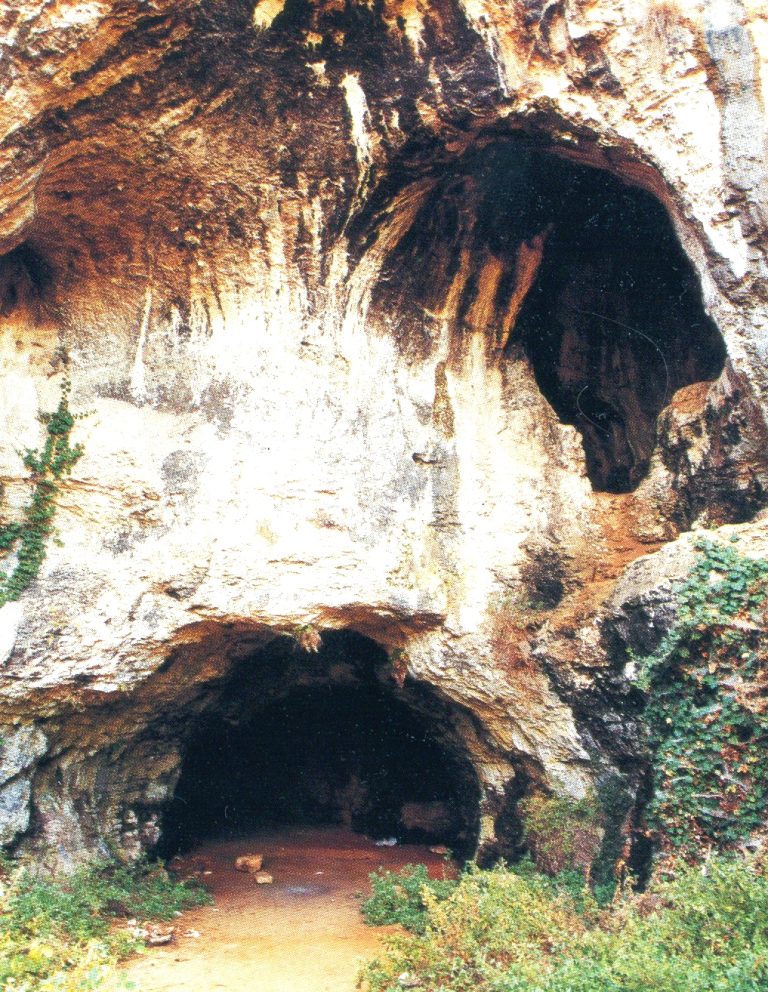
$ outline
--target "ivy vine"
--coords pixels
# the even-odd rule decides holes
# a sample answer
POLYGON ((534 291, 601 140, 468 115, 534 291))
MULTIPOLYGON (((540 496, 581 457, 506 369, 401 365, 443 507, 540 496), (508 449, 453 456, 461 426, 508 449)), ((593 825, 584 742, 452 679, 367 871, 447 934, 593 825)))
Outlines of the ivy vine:
POLYGON ((765 632, 768 591, 768 562, 742 555, 733 544, 727 545, 703 539, 697 543, 698 556, 691 571, 678 589, 676 621, 656 651, 642 661, 641 684, 648 694, 645 716, 655 754, 654 794, 648 809, 648 823, 662 850, 673 850, 695 859, 711 849, 731 847, 764 824, 768 807, 768 763, 764 760, 768 743, 768 671, 765 632))
POLYGON ((69 473, 84 451, 81 444, 70 445, 70 437, 76 417, 69 409, 70 382, 65 381, 62 386, 59 404, 54 412, 41 414, 39 419, 46 427, 46 438, 42 449, 27 449, 22 455, 24 464, 31 474, 32 490, 29 502, 21 511, 21 519, 0 525, 0 558, 15 554, 15 562, 9 572, 0 572, 0 606, 18 599, 37 577, 46 555, 47 542, 53 533, 53 522, 56 510, 56 499, 63 476, 69 473))

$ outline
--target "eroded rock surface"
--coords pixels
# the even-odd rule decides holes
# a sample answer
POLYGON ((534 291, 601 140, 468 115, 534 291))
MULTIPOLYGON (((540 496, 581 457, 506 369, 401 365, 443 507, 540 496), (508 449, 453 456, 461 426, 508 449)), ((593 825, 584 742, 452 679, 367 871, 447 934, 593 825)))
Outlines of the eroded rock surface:
MULTIPOLYGON (((432 736, 471 767, 477 786, 475 835, 484 852, 512 850, 518 841, 514 802, 528 790, 582 793, 618 777, 631 800, 646 767, 622 666, 597 620, 625 566, 697 524, 747 523, 766 503, 765 135, 760 107, 767 76, 768 24, 759 4, 729 0, 675 3, 333 2, 129 0, 80 3, 23 1, 0 6, 4 100, 0 125, 1 466, 9 514, 18 513, 29 487, 18 451, 39 443, 38 413, 55 408, 62 378, 69 377, 83 455, 59 499, 58 532, 38 583, 0 611, 2 749, 2 841, 49 849, 61 860, 108 848, 134 854, 157 843, 189 744, 206 713, 234 719, 227 692, 252 714, 278 690, 238 676, 282 636, 318 648, 324 631, 355 631, 385 652, 367 675, 422 717, 432 736), (30 745, 15 759, 20 733, 30 745)), ((347 677, 328 657, 316 684, 337 685, 347 677)))

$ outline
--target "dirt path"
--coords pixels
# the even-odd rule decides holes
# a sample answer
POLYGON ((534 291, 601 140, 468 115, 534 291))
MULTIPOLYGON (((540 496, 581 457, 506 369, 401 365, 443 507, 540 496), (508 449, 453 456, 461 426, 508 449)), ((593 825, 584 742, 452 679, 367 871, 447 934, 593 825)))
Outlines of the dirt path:
POLYGON ((359 912, 360 893, 369 894, 368 874, 380 866, 394 870, 408 863, 425 862, 435 876, 443 873, 443 859, 421 846, 376 847, 371 840, 339 828, 291 828, 278 832, 262 833, 232 841, 221 841, 204 846, 185 858, 186 865, 211 873, 202 876, 215 897, 215 905, 186 913, 177 922, 178 939, 170 946, 153 949, 126 966, 126 975, 139 992, 353 992, 360 962, 376 954, 386 928, 366 927, 359 912), (265 854, 264 867, 275 877, 273 885, 259 885, 248 875, 234 871, 233 862, 238 855, 253 852, 265 854), (183 936, 185 931, 199 931, 200 937, 183 936))

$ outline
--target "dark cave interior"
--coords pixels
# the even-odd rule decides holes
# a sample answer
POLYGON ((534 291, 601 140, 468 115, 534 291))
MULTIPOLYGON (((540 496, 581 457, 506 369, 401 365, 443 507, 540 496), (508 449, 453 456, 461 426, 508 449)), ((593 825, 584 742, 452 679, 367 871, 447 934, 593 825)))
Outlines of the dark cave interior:
POLYGON ((516 329, 534 369, 540 387, 562 421, 576 426, 582 435, 589 474, 595 489, 610 492, 631 492, 647 473, 655 441, 656 417, 680 387, 716 378, 722 370, 726 352, 721 335, 704 310, 698 280, 662 205, 648 192, 629 186, 601 170, 541 159, 537 175, 546 177, 543 199, 553 218, 540 229, 546 232, 542 263, 535 283, 520 312, 516 329))
POLYGON ((160 853, 168 857, 210 838, 239 836, 266 827, 301 824, 341 824, 373 838, 396 837, 398 841, 440 843, 461 854, 470 854, 476 840, 479 793, 475 774, 447 728, 445 708, 414 693, 375 677, 389 665, 385 652, 366 637, 348 632, 326 631, 318 653, 301 651, 290 638, 280 638, 237 667, 222 697, 198 719, 188 734, 181 774, 172 803, 165 817, 160 853), (258 693, 258 685, 271 687, 270 698, 258 693), (430 705, 438 720, 429 719, 430 705))
POLYGON ((705 312, 698 278, 663 205, 653 195, 605 170, 556 155, 547 144, 519 135, 485 137, 462 156, 433 167, 421 160, 394 172, 371 199, 367 214, 358 221, 359 251, 375 243, 379 226, 385 228, 397 197, 408 207, 408 189, 431 183, 411 223, 388 254, 372 296, 372 311, 404 347, 426 355, 440 338, 441 319, 453 319, 457 337, 480 330, 501 347, 505 361, 528 359, 540 389, 562 422, 576 427, 582 436, 589 476, 595 490, 620 493, 634 490, 647 473, 655 444, 657 416, 680 387, 715 379, 723 369, 726 353, 722 335, 705 312), (531 280, 520 300, 520 260, 525 252, 532 261, 528 274, 531 280))

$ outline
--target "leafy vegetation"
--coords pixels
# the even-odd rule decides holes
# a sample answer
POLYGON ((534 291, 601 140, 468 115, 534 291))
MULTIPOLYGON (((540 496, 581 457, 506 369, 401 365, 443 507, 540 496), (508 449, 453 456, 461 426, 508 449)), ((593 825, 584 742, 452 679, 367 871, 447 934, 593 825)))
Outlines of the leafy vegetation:
POLYGON ((18 599, 38 575, 46 554, 46 545, 53 532, 53 524, 56 508, 56 499, 62 477, 70 472, 84 451, 81 445, 70 446, 70 435, 76 418, 69 409, 68 401, 70 385, 66 381, 62 387, 59 404, 55 412, 42 414, 40 418, 46 429, 47 435, 42 449, 27 449, 23 456, 24 465, 30 472, 34 484, 29 502, 23 509, 21 520, 8 522, 0 527, 0 557, 16 552, 16 562, 9 572, 0 573, 0 606, 18 599))
POLYGON ((425 872, 411 866, 406 880, 381 876, 365 909, 369 922, 399 922, 407 932, 389 939, 386 951, 361 972, 360 987, 372 992, 419 988, 433 992, 758 992, 768 988, 768 881, 765 856, 749 860, 734 851, 749 834, 764 828, 768 801, 768 667, 763 639, 768 598, 768 562, 747 557, 731 546, 702 539, 692 571, 678 589, 675 622, 657 650, 642 661, 641 683, 647 692, 646 718, 656 758, 656 784, 647 817, 656 843, 667 856, 659 864, 646 892, 638 894, 625 887, 608 899, 607 890, 595 892, 588 885, 603 825, 610 812, 604 796, 575 801, 558 797, 528 799, 521 807, 531 858, 512 869, 502 865, 487 872, 472 868, 445 890, 434 892, 425 872))
MULTIPOLYGON (((423 934, 428 926, 431 906, 448 898, 460 884, 460 878, 431 878, 425 864, 411 864, 396 872, 384 871, 370 874, 372 894, 360 907, 366 923, 376 926, 398 924, 413 934, 423 934)), ((588 884, 582 869, 565 869, 553 875, 542 874, 530 855, 528 855, 519 862, 505 870, 546 889, 553 897, 562 894, 567 895, 581 911, 592 904, 599 905, 609 901, 615 887, 610 885, 607 897, 601 886, 594 888, 588 884)), ((468 871, 479 872, 475 866, 468 871)))
POLYGON ((766 599, 768 595, 768 562, 744 556, 733 546, 702 539, 698 545, 698 557, 690 573, 677 592, 677 619, 655 653, 642 661, 642 679, 649 696, 645 714, 655 752, 655 787, 647 818, 659 847, 697 859, 713 848, 730 847, 764 824, 768 802, 768 763, 764 760, 768 738, 768 670, 764 637, 766 599))
POLYGON ((141 941, 117 922, 121 919, 169 920, 180 910, 209 902, 209 896, 202 888, 174 881, 161 865, 141 864, 129 867, 111 864, 96 864, 81 870, 63 881, 36 877, 26 868, 12 869, 6 862, 0 884, 0 988, 6 992, 77 992, 108 987, 113 965, 143 946, 141 941))
POLYGON ((430 878, 427 866, 423 864, 411 864, 396 872, 385 871, 371 874, 372 896, 360 906, 365 921, 371 925, 399 924, 414 933, 423 933, 427 920, 427 898, 436 902, 448 897, 458 882, 447 878, 436 879, 430 878))
POLYGON ((549 797, 534 796, 521 803, 524 827, 524 836, 538 869, 549 875, 556 875, 564 871, 575 871, 583 878, 589 875, 603 836, 603 816, 596 796, 591 793, 580 799, 557 795, 549 797))
POLYGON ((622 892, 602 911, 585 888, 576 897, 554 879, 533 871, 521 872, 500 866, 489 871, 469 870, 443 899, 424 890, 425 916, 415 931, 389 938, 385 952, 362 971, 358 986, 371 992, 399 992, 404 988, 421 988, 430 992, 721 992, 758 992, 768 987, 768 880, 761 864, 714 856, 705 871, 684 865, 673 879, 659 880, 643 895, 622 892))

